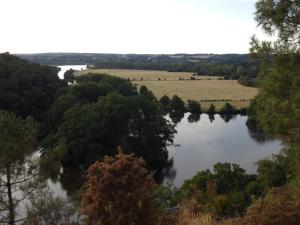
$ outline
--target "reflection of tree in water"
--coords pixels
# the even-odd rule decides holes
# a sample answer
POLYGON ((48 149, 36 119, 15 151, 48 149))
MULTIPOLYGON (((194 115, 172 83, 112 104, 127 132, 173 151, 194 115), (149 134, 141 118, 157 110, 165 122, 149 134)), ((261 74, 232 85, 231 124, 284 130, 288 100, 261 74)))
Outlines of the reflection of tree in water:
POLYGON ((215 120, 215 115, 213 114, 208 114, 208 117, 211 123, 215 120))
POLYGON ((78 167, 79 166, 64 166, 63 169, 63 171, 60 176, 60 181, 63 191, 64 189, 69 197, 72 196, 81 189, 84 183, 84 179, 83 175, 84 175, 83 169, 78 167))
MULTIPOLYGON (((83 187, 84 183, 84 169, 77 166, 64 166, 63 168, 63 172, 60 174, 59 179, 61 186, 64 191, 66 191, 68 197, 72 197, 77 194, 79 190, 83 187)), ((173 163, 173 158, 172 158, 167 161, 167 162, 164 168, 159 171, 156 171, 154 175, 155 181, 159 184, 163 183, 164 178, 168 178, 168 180, 173 181, 176 176, 176 171, 173 166, 174 162, 173 163)))
POLYGON ((180 122, 184 116, 184 112, 175 111, 171 111, 169 114, 169 116, 173 123, 176 124, 180 122))
POLYGON ((200 119, 200 114, 198 113, 191 113, 188 117, 188 122, 191 123, 198 122, 200 119))
POLYGON ((231 120, 235 118, 237 116, 234 114, 221 114, 220 117, 227 123, 231 120))
POLYGON ((255 120, 251 119, 248 119, 246 123, 246 125, 248 129, 249 136, 253 139, 258 143, 262 144, 268 141, 275 140, 271 136, 264 133, 262 129, 255 120))
POLYGON ((169 159, 167 164, 166 165, 161 171, 157 171, 154 176, 155 180, 158 184, 161 184, 165 178, 169 178, 167 179, 172 183, 173 180, 175 179, 177 171, 176 170, 173 166, 174 162, 172 157, 171 159, 169 159))

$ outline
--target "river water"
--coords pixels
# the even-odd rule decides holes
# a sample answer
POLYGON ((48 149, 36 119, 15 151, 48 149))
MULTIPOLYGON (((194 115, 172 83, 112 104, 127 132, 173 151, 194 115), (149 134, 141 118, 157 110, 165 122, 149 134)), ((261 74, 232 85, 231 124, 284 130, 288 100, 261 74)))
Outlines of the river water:
POLYGON ((213 169, 213 165, 218 162, 227 162, 239 164, 243 168, 249 173, 255 173, 256 169, 255 162, 271 155, 279 152, 281 148, 281 141, 267 137, 256 129, 246 125, 247 116, 237 115, 231 118, 227 117, 223 118, 216 114, 213 119, 206 114, 201 114, 199 121, 190 122, 190 114, 186 113, 180 122, 176 126, 177 133, 174 138, 174 144, 168 147, 169 153, 169 157, 173 159, 174 164, 169 177, 164 178, 164 183, 172 183, 176 186, 180 186, 186 179, 190 179, 200 170, 213 169))
POLYGON ((71 69, 76 70, 83 70, 87 69, 87 66, 85 65, 65 65, 61 66, 56 66, 59 67, 61 69, 58 73, 59 78, 62 79, 64 78, 64 74, 67 70, 71 69))
MULTIPOLYGON (((243 168, 249 173, 256 173, 256 168, 255 162, 259 160, 270 156, 279 152, 282 147, 279 140, 267 137, 254 127, 246 125, 247 116, 237 115, 233 117, 222 118, 219 114, 214 115, 214 119, 206 114, 201 114, 198 121, 191 120, 191 113, 186 113, 180 121, 176 120, 176 128, 177 132, 174 137, 174 144, 168 146, 169 158, 173 160, 173 164, 162 180, 163 184, 171 183, 179 188, 185 180, 193 177, 200 170, 213 169, 213 165, 218 162, 227 162, 239 164, 243 168)), ((48 185, 53 192, 62 197, 75 191, 81 186, 82 182, 79 171, 73 170, 69 168, 68 171, 64 171, 56 182, 48 180, 48 185)))

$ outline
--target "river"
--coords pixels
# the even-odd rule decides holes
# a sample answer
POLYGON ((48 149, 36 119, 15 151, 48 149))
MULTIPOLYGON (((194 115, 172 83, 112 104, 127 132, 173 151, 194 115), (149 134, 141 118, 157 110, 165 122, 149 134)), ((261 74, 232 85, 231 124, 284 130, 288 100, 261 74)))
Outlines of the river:
MULTIPOLYGON (((206 114, 200 114, 199 120, 191 119, 190 113, 186 113, 182 119, 178 122, 178 117, 176 127, 177 132, 174 137, 174 144, 168 146, 169 158, 173 160, 173 165, 168 171, 163 179, 163 184, 171 183, 179 188, 185 180, 193 177, 200 170, 213 169, 213 165, 218 162, 227 162, 239 164, 243 168, 249 173, 256 173, 256 167, 255 162, 261 159, 268 157, 279 152, 282 147, 280 141, 266 136, 251 126, 246 126, 247 116, 238 115, 231 117, 222 118, 219 114, 214 115, 214 119, 206 114)), ((51 190, 59 196, 66 196, 66 192, 70 194, 81 186, 82 180, 79 179, 79 172, 71 169, 62 173, 60 179, 54 182, 48 179, 48 184, 51 190)))
POLYGON ((71 69, 76 70, 83 70, 87 69, 87 66, 85 65, 65 65, 61 66, 56 66, 60 68, 60 71, 58 73, 59 78, 62 79, 64 78, 64 74, 67 70, 71 69))
POLYGON ((191 122, 189 118, 190 114, 186 113, 180 122, 176 126, 177 133, 174 138, 174 145, 168 146, 169 157, 173 159, 174 164, 169 177, 164 178, 164 183, 172 183, 176 186, 180 186, 186 179, 190 179, 200 170, 213 169, 213 165, 218 162, 227 162, 239 164, 243 168, 249 173, 255 173, 256 169, 255 162, 271 155, 279 152, 281 148, 281 142, 266 136, 252 127, 246 125, 247 116, 237 115, 230 118, 222 118, 217 113, 213 119, 206 114, 201 114, 198 121, 191 122))

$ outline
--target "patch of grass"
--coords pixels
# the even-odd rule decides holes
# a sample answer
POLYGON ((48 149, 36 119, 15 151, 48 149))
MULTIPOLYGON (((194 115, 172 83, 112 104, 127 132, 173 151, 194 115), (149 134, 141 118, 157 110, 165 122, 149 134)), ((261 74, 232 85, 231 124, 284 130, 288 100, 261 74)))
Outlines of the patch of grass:
POLYGON ((216 108, 219 109, 223 106, 225 102, 229 102, 237 108, 240 108, 249 106, 250 100, 256 96, 258 92, 258 88, 246 87, 241 85, 235 80, 198 80, 194 81, 134 81, 132 82, 138 86, 144 85, 148 87, 154 94, 158 99, 164 95, 171 97, 176 94, 180 97, 186 102, 188 99, 192 100, 199 101, 204 108, 208 108, 211 103, 215 104, 216 108))
POLYGON ((231 101, 232 100, 228 101, 204 101, 206 102, 200 101, 200 102, 202 110, 206 112, 209 108, 212 103, 216 108, 216 111, 219 111, 224 105, 227 102, 234 106, 236 109, 240 109, 249 107, 251 100, 237 100, 231 101))

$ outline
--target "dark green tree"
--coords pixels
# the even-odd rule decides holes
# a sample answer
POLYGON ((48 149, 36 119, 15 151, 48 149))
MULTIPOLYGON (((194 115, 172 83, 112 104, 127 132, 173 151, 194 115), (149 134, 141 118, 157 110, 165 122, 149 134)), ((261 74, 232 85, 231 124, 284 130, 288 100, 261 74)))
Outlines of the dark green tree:
POLYGON ((185 110, 185 106, 183 101, 179 96, 175 95, 172 98, 169 106, 170 110, 173 110, 179 112, 184 112, 185 110))
POLYGON ((263 60, 260 77, 259 85, 260 89, 260 93, 253 103, 256 110, 256 116, 264 130, 274 134, 287 135, 291 135, 297 139, 299 135, 300 123, 300 81, 300 40, 299 36, 300 32, 300 5, 299 1, 287 1, 281 0, 277 1, 265 0, 261 0, 256 3, 256 20, 263 30, 271 34, 277 31, 278 35, 277 41, 273 42, 260 41, 253 37, 250 50, 253 55, 263 60))
POLYGON ((216 112, 215 106, 212 104, 210 104, 210 106, 207 112, 209 115, 215 114, 216 112))
POLYGON ((67 70, 64 74, 64 80, 68 82, 73 83, 75 81, 75 77, 74 74, 75 70, 71 69, 67 70))
POLYGON ((161 97, 160 102, 164 107, 165 108, 167 109, 171 101, 169 97, 166 95, 165 95, 161 97))
POLYGON ((192 100, 188 100, 188 111, 192 113, 200 114, 201 112, 201 106, 199 102, 192 100))
POLYGON ((287 43, 288 42, 299 44, 300 36, 300 15, 299 17, 300 11, 300 2, 296 0, 295 1, 291 0, 280 0, 276 1, 272 0, 259 0, 256 4, 256 13, 255 11, 256 18, 255 18, 258 23, 258 25, 262 27, 264 31, 268 32, 269 34, 273 34, 278 31, 279 39, 287 43))
POLYGON ((144 96, 148 99, 152 101, 156 101, 156 99, 154 95, 146 86, 142 85, 140 88, 140 94, 144 96))
POLYGON ((7 53, 0 54, 0 109, 2 109, 13 112, 23 118, 30 116, 34 117, 34 119, 40 121, 45 120, 46 116, 46 112, 54 101, 59 93, 59 91, 62 87, 66 87, 66 83, 58 78, 58 68, 50 66, 36 64, 25 61, 7 53))
POLYGON ((237 112, 237 111, 230 103, 226 102, 222 108, 220 110, 220 114, 233 114, 237 112))
POLYGON ((116 146, 121 145, 125 151, 137 153, 136 155, 141 156, 146 160, 149 165, 155 168, 162 167, 166 162, 168 158, 166 147, 168 141, 172 141, 173 135, 175 131, 173 126, 164 118, 163 113, 160 109, 158 104, 141 95, 138 95, 130 98, 113 93, 99 99, 98 103, 80 104, 74 106, 65 112, 63 122, 59 125, 56 140, 65 139, 68 149, 65 161, 76 165, 81 164, 87 164, 96 160, 105 155, 111 155, 116 153, 116 146))

